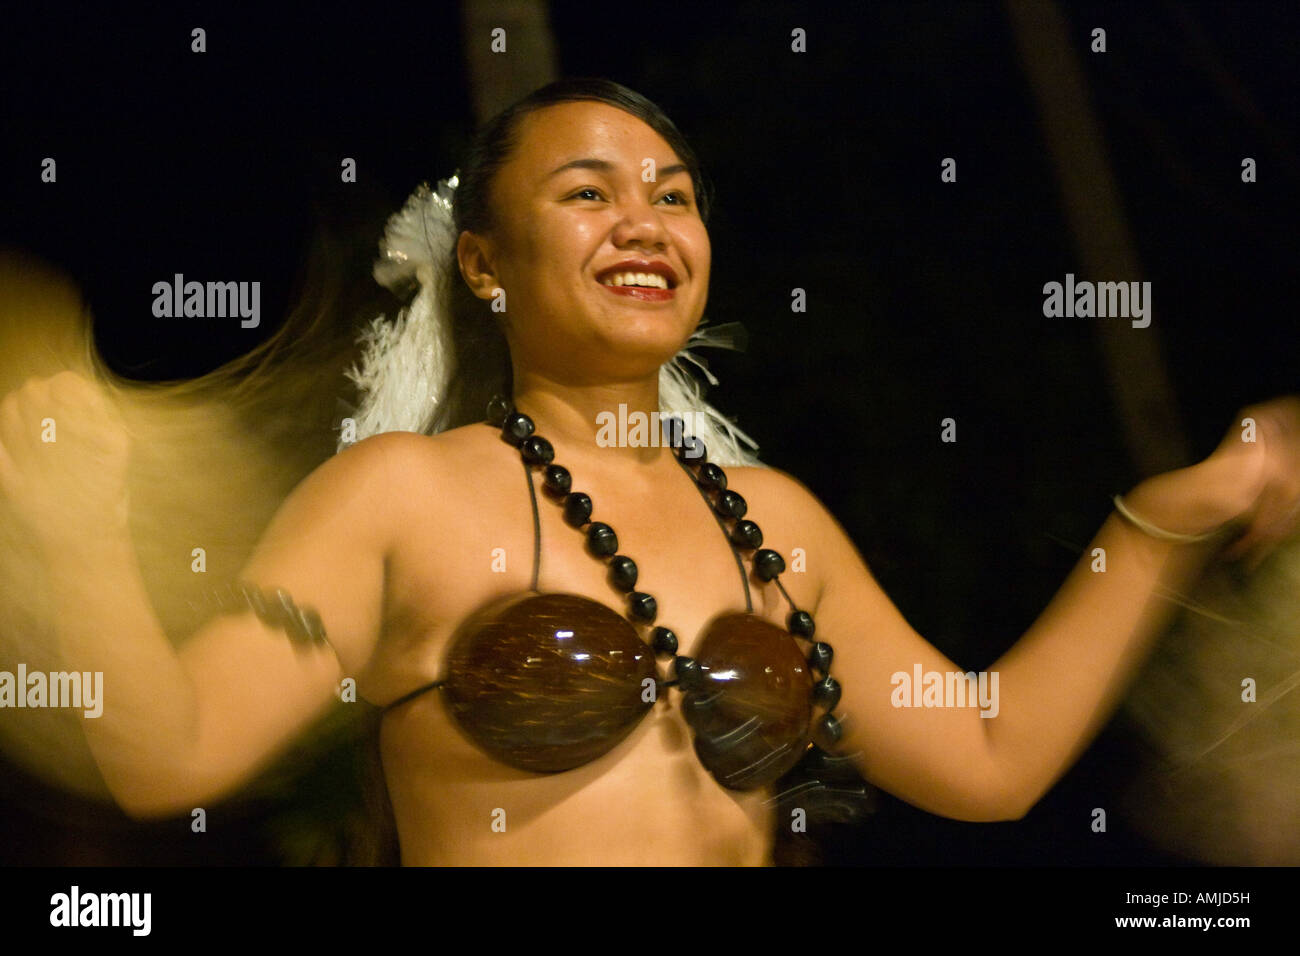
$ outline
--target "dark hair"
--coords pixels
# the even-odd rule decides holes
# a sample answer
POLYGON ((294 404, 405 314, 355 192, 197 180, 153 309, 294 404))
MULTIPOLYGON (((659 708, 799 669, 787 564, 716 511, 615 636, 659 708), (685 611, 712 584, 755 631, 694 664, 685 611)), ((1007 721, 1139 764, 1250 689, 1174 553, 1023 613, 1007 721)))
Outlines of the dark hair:
MULTIPOLYGON (((712 192, 696 156, 683 135, 662 110, 646 97, 613 81, 596 78, 566 78, 547 84, 503 110, 475 133, 458 171, 459 182, 453 197, 453 217, 457 235, 465 230, 482 234, 491 231, 494 221, 491 193, 496 173, 509 161, 517 145, 520 123, 525 116, 547 107, 567 102, 590 101, 606 103, 642 120, 668 143, 690 173, 701 219, 707 222, 712 192)), ((455 366, 440 416, 433 426, 436 431, 482 420, 487 402, 495 394, 511 395, 512 369, 504 332, 481 300, 477 299, 461 279, 454 244, 446 274, 449 285, 441 291, 449 303, 452 323, 451 338, 455 366)))
POLYGON ((565 78, 540 88, 502 111, 478 131, 471 143, 461 167, 454 203, 454 217, 457 231, 488 232, 494 221, 491 203, 491 186, 497 172, 510 158, 516 146, 521 120, 530 113, 557 104, 578 101, 595 101, 613 106, 641 120, 663 138, 686 166, 691 177, 701 218, 707 223, 712 196, 696 155, 680 131, 657 105, 642 95, 613 81, 596 78, 565 78))

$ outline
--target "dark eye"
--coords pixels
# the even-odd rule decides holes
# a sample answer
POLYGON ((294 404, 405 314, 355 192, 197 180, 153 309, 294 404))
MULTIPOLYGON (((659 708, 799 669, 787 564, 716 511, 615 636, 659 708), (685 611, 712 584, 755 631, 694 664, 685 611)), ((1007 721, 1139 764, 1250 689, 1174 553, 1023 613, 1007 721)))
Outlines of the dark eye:
POLYGON ((593 187, 585 187, 580 190, 572 194, 569 198, 597 199, 601 198, 601 194, 593 187))
POLYGON ((676 198, 670 205, 684 206, 689 204, 689 199, 686 194, 680 191, 674 191, 664 195, 660 200, 666 200, 670 198, 676 198))

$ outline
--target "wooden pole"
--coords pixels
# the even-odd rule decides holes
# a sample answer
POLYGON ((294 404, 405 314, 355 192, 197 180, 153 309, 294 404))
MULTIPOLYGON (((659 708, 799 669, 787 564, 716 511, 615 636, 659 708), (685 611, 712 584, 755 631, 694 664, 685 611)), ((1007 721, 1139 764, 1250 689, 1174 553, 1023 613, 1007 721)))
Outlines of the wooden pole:
MULTIPOLYGON (((1093 281, 1135 281, 1141 278, 1140 262, 1126 222, 1118 189, 1105 155, 1104 138, 1088 93, 1078 52, 1087 35, 1081 32, 1072 36, 1055 0, 1004 0, 1025 70, 1040 110, 1044 132, 1059 179, 1065 212, 1084 271, 1078 278, 1093 281)), ((1159 343, 1160 312, 1154 311, 1150 326, 1136 329, 1128 322, 1108 317, 1094 322, 1130 456, 1141 474, 1152 474, 1187 465, 1189 453, 1159 343)))

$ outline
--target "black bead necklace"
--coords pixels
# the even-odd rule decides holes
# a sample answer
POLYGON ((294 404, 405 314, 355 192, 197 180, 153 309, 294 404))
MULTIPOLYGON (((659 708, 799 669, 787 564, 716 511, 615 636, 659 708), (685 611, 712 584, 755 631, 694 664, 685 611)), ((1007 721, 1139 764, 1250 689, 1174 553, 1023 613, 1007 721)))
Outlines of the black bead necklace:
MULTIPOLYGON (((809 645, 805 659, 816 680, 812 685, 812 703, 825 710, 811 728, 812 746, 830 749, 840 740, 844 729, 832 712, 841 698, 841 685, 829 672, 833 654, 831 644, 814 640, 815 624, 812 615, 796 606, 778 577, 787 567, 779 552, 763 546, 760 526, 744 517, 748 508, 743 496, 728 488, 726 474, 718 465, 707 461, 705 444, 693 436, 685 436, 682 419, 666 419, 675 460, 692 481, 719 523, 737 560, 746 593, 747 611, 752 615, 753 607, 740 550, 752 551, 752 570, 760 581, 775 583, 791 609, 785 624, 790 635, 809 645)), ((496 395, 488 405, 487 422, 501 430, 502 439, 518 449, 528 475, 536 515, 532 470, 542 468, 544 490, 562 506, 565 523, 586 533, 588 552, 608 565, 610 583, 627 597, 627 615, 635 624, 654 625, 658 610, 654 596, 636 589, 638 571, 635 560, 618 552, 618 538, 613 528, 605 522, 591 520, 594 506, 588 494, 574 490, 570 471, 555 462, 552 443, 536 433, 532 419, 513 408, 504 398, 496 395)), ((668 627, 652 626, 649 644, 660 658, 673 658, 673 680, 656 680, 657 689, 676 686, 696 708, 709 705, 709 700, 698 698, 706 683, 706 674, 698 660, 679 654, 678 636, 668 627)))

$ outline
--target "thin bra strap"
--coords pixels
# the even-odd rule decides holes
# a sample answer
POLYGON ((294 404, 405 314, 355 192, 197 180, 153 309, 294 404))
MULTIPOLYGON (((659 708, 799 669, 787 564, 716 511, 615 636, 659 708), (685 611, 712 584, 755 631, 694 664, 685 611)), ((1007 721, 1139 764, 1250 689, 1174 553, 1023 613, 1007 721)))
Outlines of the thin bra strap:
MULTIPOLYGON (((532 584, 532 591, 537 592, 540 572, 540 518, 531 470, 525 462, 523 466, 526 481, 528 485, 533 516, 534 532, 534 554, 532 584)), ((414 698, 443 685, 446 681, 441 679, 426 684, 402 696, 382 708, 381 713, 386 712, 414 698)))
POLYGON ((537 593, 539 581, 541 548, 540 541, 540 518, 535 487, 531 469, 527 462, 522 462, 526 481, 528 486, 533 517, 534 537, 534 551, 533 570, 531 590, 537 593))
POLYGON ((685 472, 707 505, 711 514, 722 531, 730 549, 734 556, 741 576, 745 594, 747 613, 753 613, 753 605, 748 578, 746 574, 743 560, 734 544, 720 515, 718 515, 706 493, 681 457, 674 454, 674 459, 685 472))
POLYGON ((440 679, 426 684, 406 694, 385 706, 381 710, 381 714, 385 713, 416 697, 421 695, 430 690, 436 689, 444 684, 445 680, 440 679))

